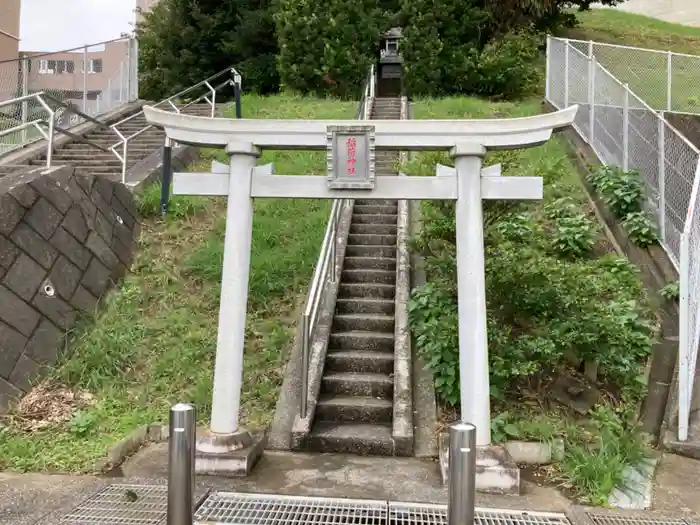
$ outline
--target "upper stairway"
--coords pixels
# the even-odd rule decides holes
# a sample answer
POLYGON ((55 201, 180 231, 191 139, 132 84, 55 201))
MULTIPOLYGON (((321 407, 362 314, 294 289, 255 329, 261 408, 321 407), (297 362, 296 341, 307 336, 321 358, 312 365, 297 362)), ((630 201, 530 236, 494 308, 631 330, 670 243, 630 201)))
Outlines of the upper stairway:
MULTIPOLYGON (((76 173, 106 176, 117 180, 121 179, 122 163, 113 152, 101 150, 88 143, 75 140, 53 150, 52 165, 69 164, 75 166, 76 173)), ((161 129, 152 127, 129 141, 127 160, 127 170, 131 167, 157 150, 163 147, 165 139, 165 132, 161 129)), ((120 141, 119 137, 114 131, 102 128, 85 134, 83 138, 108 150, 120 141)), ((136 116, 118 125, 118 129, 125 137, 129 137, 149 126, 143 113, 139 112, 136 116)), ((182 114, 205 116, 211 116, 211 106, 206 103, 190 105, 182 110, 182 114)), ((42 166, 46 164, 46 153, 20 164, 42 166)), ((9 173, 19 167, 14 165, 3 170, 0 163, 0 175, 9 173)), ((116 150, 121 154, 122 150, 120 145, 116 150)))
MULTIPOLYGON (((321 389, 307 447, 316 452, 346 452, 364 455, 412 455, 412 445, 397 444, 392 436, 394 406, 395 326, 398 208, 398 201, 382 200, 354 200, 352 215, 321 385, 321 389)), ((371 120, 401 119, 401 98, 374 98, 371 120)), ((377 175, 397 175, 399 151, 378 151, 376 158, 377 175)))

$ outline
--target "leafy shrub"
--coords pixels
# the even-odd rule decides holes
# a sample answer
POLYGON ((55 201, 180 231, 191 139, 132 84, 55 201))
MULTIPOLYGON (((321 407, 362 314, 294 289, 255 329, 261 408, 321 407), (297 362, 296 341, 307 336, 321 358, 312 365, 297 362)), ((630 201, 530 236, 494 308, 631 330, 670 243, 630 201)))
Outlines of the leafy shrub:
POLYGON ((625 172, 616 167, 605 166, 597 169, 589 175, 589 180, 598 192, 607 206, 618 219, 624 219, 628 214, 641 211, 644 192, 644 186, 639 174, 636 170, 625 172))
POLYGON ((680 296, 680 282, 677 280, 666 284, 664 287, 659 290, 661 296, 668 300, 678 300, 680 296))
POLYGON ((565 257, 580 257, 588 253, 593 247, 596 241, 597 231, 595 224, 583 214, 578 214, 570 217, 561 217, 556 220, 554 229, 551 235, 551 243, 555 252, 565 257))
POLYGON ((561 197, 545 204, 543 208, 545 217, 550 220, 557 220, 562 218, 575 216, 578 212, 578 210, 573 200, 569 197, 561 197))
POLYGON ((425 360, 428 368, 434 375, 436 392, 439 397, 450 405, 457 405, 459 401, 459 372, 458 329, 456 298, 452 291, 434 283, 428 283, 413 290, 408 307, 409 317, 419 352, 425 360))
POLYGON ((534 232, 534 224, 530 215, 528 214, 517 214, 503 219, 495 225, 495 230, 500 234, 503 239, 518 242, 526 242, 534 232))
POLYGON ((647 247, 658 242, 658 238, 655 227, 644 212, 640 211, 627 214, 622 223, 622 224, 634 244, 641 247, 647 247))

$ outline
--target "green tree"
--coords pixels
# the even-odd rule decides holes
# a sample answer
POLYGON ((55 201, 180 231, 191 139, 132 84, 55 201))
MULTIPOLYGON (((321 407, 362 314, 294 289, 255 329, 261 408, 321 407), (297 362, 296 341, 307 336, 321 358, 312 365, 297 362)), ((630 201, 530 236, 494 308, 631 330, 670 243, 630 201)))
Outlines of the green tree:
POLYGON ((320 94, 329 92, 338 96, 356 96, 368 69, 377 56, 382 29, 387 20, 377 0, 357 0, 350 2, 343 0, 279 0, 275 16, 279 46, 278 67, 284 86, 303 92, 320 94))
POLYGON ((160 0, 150 13, 145 13, 143 22, 138 25, 137 30, 140 46, 139 63, 141 96, 150 99, 160 99, 186 88, 230 66, 236 67, 243 75, 243 88, 266 93, 277 90, 279 86, 279 77, 274 66, 277 44, 273 33, 272 8, 270 0, 239 0, 222 2, 217 0, 160 0))
MULTIPOLYGON (((465 93, 504 97, 518 96, 536 86, 539 79, 534 63, 539 53, 542 42, 541 31, 548 30, 564 25, 572 25, 575 19, 568 8, 588 9, 589 0, 400 0, 398 19, 405 33, 401 44, 404 61, 404 82, 410 94, 435 96, 459 93, 465 93)), ((603 5, 617 5, 622 0, 602 0, 603 5)))

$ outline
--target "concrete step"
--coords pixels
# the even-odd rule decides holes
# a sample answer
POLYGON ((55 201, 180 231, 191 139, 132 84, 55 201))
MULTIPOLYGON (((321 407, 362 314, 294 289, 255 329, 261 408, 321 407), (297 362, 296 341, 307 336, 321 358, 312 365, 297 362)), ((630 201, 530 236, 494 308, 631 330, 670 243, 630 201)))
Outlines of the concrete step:
POLYGON ((342 271, 341 284, 364 283, 378 283, 390 285, 394 285, 396 281, 396 275, 395 271, 376 269, 350 269, 342 271))
POLYGON ((378 221, 371 223, 351 223, 350 230, 350 234, 367 234, 388 235, 395 236, 397 233, 397 228, 396 223, 392 224, 391 223, 383 224, 378 221))
POLYGON ((383 373, 384 374, 393 374, 394 370, 394 355, 390 352, 385 352, 358 350, 349 350, 337 351, 329 350, 326 359, 326 371, 331 372, 383 373))
POLYGON ((343 267, 348 270, 359 269, 376 269, 390 271, 396 271, 396 258, 380 257, 359 257, 345 256, 343 267))
POLYGON ((354 201, 355 206, 386 206, 397 207, 398 205, 398 200, 374 199, 370 200, 364 199, 358 199, 354 201))
POLYGON ((354 234, 350 233, 348 236, 348 245, 382 245, 395 246, 397 241, 396 235, 385 235, 363 234, 354 234))
POLYGON ((101 170, 94 167, 89 167, 75 166, 75 174, 86 175, 98 175, 102 176, 111 175, 120 175, 122 172, 120 168, 109 168, 101 170))
POLYGON ((346 247, 346 257, 385 257, 396 258, 396 246, 384 245, 355 245, 346 247))
POLYGON ((313 451, 320 451, 328 453, 348 453, 369 456, 375 455, 388 456, 393 455, 395 450, 390 425, 384 424, 354 423, 339 423, 318 421, 314 425, 310 434, 308 444, 309 449, 313 451))
POLYGON ((332 422, 353 422, 360 421, 364 423, 391 423, 393 414, 393 403, 387 399, 381 399, 370 397, 348 396, 321 396, 318 402, 316 410, 315 417, 322 420, 332 422))
POLYGON ((398 214, 376 213, 358 213, 355 208, 351 221, 351 225, 372 224, 381 224, 396 225, 398 220, 398 214))
POLYGON ((340 314, 374 314, 393 315, 395 311, 395 299, 357 298, 339 298, 336 302, 336 311, 340 314))
POLYGON ((329 394, 347 396, 365 396, 378 398, 391 399, 393 392, 394 383, 392 378, 386 374, 376 373, 332 372, 323 375, 322 382, 322 393, 329 394))
POLYGON ((342 332, 351 331, 366 331, 386 333, 394 333, 395 323, 395 319, 393 315, 362 313, 345 314, 335 315, 333 321, 333 330, 342 332))
POLYGON ((360 350, 382 352, 389 352, 393 357, 394 347, 394 338, 393 334, 387 334, 368 332, 353 331, 351 332, 337 332, 331 333, 329 341, 329 354, 334 349, 341 351, 360 350))
POLYGON ((355 204, 353 211, 353 221, 355 216, 374 215, 380 215, 397 216, 398 209, 398 205, 361 205, 355 204))
POLYGON ((395 285, 391 284, 377 283, 345 283, 341 282, 339 289, 339 298, 355 298, 359 297, 364 298, 373 298, 394 299, 395 295, 395 285))
MULTIPOLYGON (((76 154, 67 151, 59 150, 59 152, 54 154, 52 158, 55 160, 60 160, 75 163, 97 162, 108 161, 114 159, 118 161, 117 157, 113 154, 99 151, 91 155, 85 154, 76 154)), ((128 160, 140 160, 143 156, 129 152, 128 156, 128 160)), ((45 161, 38 161, 43 163, 45 161)))

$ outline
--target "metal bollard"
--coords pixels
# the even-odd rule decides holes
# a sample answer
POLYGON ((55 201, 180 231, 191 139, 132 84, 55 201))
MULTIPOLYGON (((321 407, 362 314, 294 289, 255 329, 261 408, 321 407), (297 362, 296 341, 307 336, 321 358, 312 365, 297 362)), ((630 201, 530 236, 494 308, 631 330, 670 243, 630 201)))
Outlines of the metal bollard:
POLYGON ((161 216, 165 217, 168 212, 170 193, 172 178, 172 145, 170 139, 166 137, 163 149, 162 182, 160 208, 161 216))
POLYGON ((170 412, 169 445, 168 495, 167 516, 167 525, 193 525, 193 517, 194 481, 196 426, 196 409, 193 405, 180 403, 173 406, 170 412))
POLYGON ((449 428, 449 464, 448 525, 474 525, 475 512, 476 472, 476 427, 469 423, 459 422, 452 424, 449 428))

